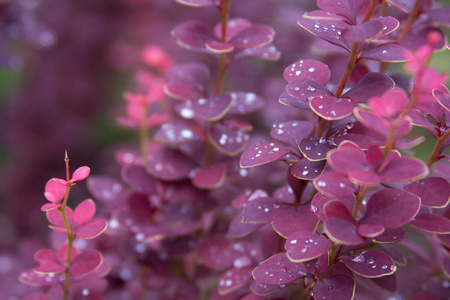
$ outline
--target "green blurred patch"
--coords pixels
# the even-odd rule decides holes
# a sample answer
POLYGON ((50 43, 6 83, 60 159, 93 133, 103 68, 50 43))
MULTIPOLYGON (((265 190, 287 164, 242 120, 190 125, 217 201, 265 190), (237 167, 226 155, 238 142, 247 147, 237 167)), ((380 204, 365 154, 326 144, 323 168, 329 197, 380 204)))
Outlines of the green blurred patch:
POLYGON ((9 70, 11 69, 0 68, 0 99, 5 99, 5 94, 7 95, 11 93, 14 89, 16 89, 20 81, 21 77, 21 73, 20 72, 9 70))

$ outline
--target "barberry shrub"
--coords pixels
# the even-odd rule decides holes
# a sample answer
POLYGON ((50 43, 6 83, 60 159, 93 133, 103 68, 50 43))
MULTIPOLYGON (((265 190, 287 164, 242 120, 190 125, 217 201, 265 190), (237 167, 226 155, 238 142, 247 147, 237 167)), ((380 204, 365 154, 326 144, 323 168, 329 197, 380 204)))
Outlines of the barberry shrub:
POLYGON ((268 129, 259 120, 277 112, 263 110, 263 105, 275 99, 264 99, 259 90, 234 90, 227 80, 227 74, 235 65, 253 67, 247 61, 267 67, 283 55, 274 44, 275 31, 269 26, 230 14, 232 0, 175 0, 199 10, 217 10, 218 24, 198 19, 183 22, 173 29, 172 36, 181 48, 213 57, 214 64, 191 62, 178 64, 160 47, 151 44, 142 51, 142 61, 148 69, 138 71, 135 88, 123 95, 126 101, 125 115, 117 118, 118 124, 136 131, 140 146, 117 149, 116 158, 121 170, 118 176, 93 175, 86 181, 93 198, 102 202, 101 219, 91 221, 96 209, 91 199, 82 202, 72 211, 67 205, 68 192, 75 182, 90 175, 87 167, 78 168, 70 179, 50 179, 45 188, 45 197, 50 203, 43 205, 52 229, 68 237, 56 250, 42 249, 34 257, 40 265, 19 275, 22 282, 43 287, 43 292, 29 294, 27 299, 291 299, 447 299, 450 286, 450 211, 449 156, 446 151, 450 133, 450 92, 445 85, 447 77, 429 65, 434 51, 449 51, 445 35, 440 27, 449 25, 448 8, 432 1, 335 0, 316 0, 317 9, 298 16, 298 25, 317 39, 304 53, 317 51, 289 64, 278 76, 286 81, 284 90, 277 91, 280 110, 288 108, 291 114, 268 129), (415 156, 414 148, 426 140, 434 144, 425 161, 415 156), (104 232, 89 244, 89 250, 77 247, 77 240, 95 237, 104 232), (391 65, 403 63, 404 72, 395 74, 391 65), (427 138, 420 136, 426 130, 427 138))

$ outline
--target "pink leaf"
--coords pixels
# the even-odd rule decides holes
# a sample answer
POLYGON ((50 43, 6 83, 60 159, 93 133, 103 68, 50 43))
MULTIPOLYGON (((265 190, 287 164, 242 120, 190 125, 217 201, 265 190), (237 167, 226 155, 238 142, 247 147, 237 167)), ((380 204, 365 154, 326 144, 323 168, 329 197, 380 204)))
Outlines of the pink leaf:
POLYGON ((79 276, 84 275, 94 270, 99 267, 102 262, 102 257, 99 251, 93 250, 86 250, 79 254, 76 258, 72 260, 69 267, 69 271, 72 276, 79 276))
POLYGON ((44 197, 49 201, 53 203, 59 203, 63 199, 66 192, 66 186, 62 184, 57 180, 53 178, 46 183, 44 197))
POLYGON ((76 236, 80 238, 87 239, 93 238, 97 236, 107 229, 107 221, 103 219, 98 219, 82 226, 76 230, 76 236))
POLYGON ((75 209, 73 215, 73 220, 75 228, 79 227, 81 225, 86 223, 92 219, 95 213, 96 208, 94 203, 92 199, 87 199, 80 203, 75 209))
MULTIPOLYGON (((60 227, 64 227, 65 226, 63 217, 62 216, 62 212, 59 210, 54 209, 46 212, 46 214, 48 221, 52 224, 60 227)), ((73 212, 71 208, 66 206, 65 211, 66 216, 69 224, 73 224, 73 212)))
POLYGON ((83 180, 89 176, 90 172, 90 168, 86 166, 84 166, 75 170, 72 176, 71 182, 83 180))
POLYGON ((222 185, 226 177, 226 166, 222 163, 218 163, 220 164, 215 164, 196 172, 192 180, 193 184, 199 188, 210 189, 216 188, 222 185))

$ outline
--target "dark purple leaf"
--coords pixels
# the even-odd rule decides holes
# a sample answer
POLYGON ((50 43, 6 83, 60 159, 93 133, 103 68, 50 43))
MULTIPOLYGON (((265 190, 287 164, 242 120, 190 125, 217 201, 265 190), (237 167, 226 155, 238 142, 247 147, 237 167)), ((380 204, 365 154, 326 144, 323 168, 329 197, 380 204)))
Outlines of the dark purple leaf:
POLYGON ((310 79, 315 81, 325 86, 330 78, 331 74, 328 66, 323 63, 319 61, 313 60, 301 60, 292 64, 285 69, 283 75, 287 82, 291 82, 297 79, 310 79))
POLYGON ((383 73, 375 72, 370 72, 365 75, 347 92, 340 97, 345 98, 350 98, 355 103, 365 103, 372 97, 379 97, 385 92, 390 89, 394 88, 394 81, 390 77, 383 73))
POLYGON ((288 121, 274 124, 270 132, 271 137, 276 140, 290 145, 294 147, 297 147, 299 141, 309 136, 313 130, 314 126, 311 122, 307 121, 288 121))
POLYGON ((406 265, 406 260, 407 262, 406 256, 396 247, 390 244, 380 244, 379 246, 383 252, 384 252, 390 256, 396 263, 402 266, 406 265))
POLYGON ((197 187, 207 189, 212 189, 221 186, 224 181, 226 177, 226 166, 222 163, 218 163, 220 164, 215 164, 197 171, 192 179, 193 184, 197 187))
POLYGON ((279 52, 276 47, 272 45, 267 45, 269 46, 254 48, 247 48, 237 53, 234 57, 235 60, 245 58, 255 58, 264 60, 275 61, 279 59, 281 55, 281 54, 280 50, 279 52))
POLYGON ((326 138, 312 137, 314 138, 305 138, 301 140, 298 146, 303 155, 307 157, 309 160, 316 161, 325 160, 327 157, 327 152, 335 147, 335 146, 331 144, 326 138))
POLYGON ((102 202, 107 205, 118 205, 120 201, 126 197, 127 191, 123 183, 115 179, 104 176, 90 176, 87 181, 87 186, 90 192, 94 198, 102 202))
POLYGON ((349 26, 346 22, 334 20, 313 20, 304 18, 296 23, 309 32, 318 37, 332 44, 343 48, 350 52, 351 47, 350 43, 345 40, 342 36, 342 32, 349 26))
POLYGON ((248 132, 251 127, 247 122, 238 120, 224 120, 226 121, 216 123, 210 128, 208 133, 210 140, 215 147, 220 151, 230 156, 235 156, 245 149, 249 138, 248 132))
POLYGON ((342 16, 348 19, 352 24, 356 24, 356 17, 367 8, 368 4, 367 1, 361 0, 343 0, 338 2, 331 0, 317 0, 317 6, 321 9, 328 12, 342 16))
POLYGON ((317 225, 319 220, 315 214, 311 211, 309 206, 299 206, 289 205, 287 206, 282 206, 275 211, 272 221, 272 225, 275 231, 283 237, 286 238, 295 232, 299 231, 313 233, 317 225))
POLYGON ((440 177, 430 177, 411 183, 404 187, 405 190, 421 198, 421 205, 429 207, 438 208, 442 208, 447 206, 450 200, 450 186, 449 182, 445 179, 440 177))
POLYGON ((189 100, 195 100, 199 98, 206 97, 206 87, 210 76, 209 69, 205 65, 194 63, 185 63, 187 64, 176 65, 169 69, 166 75, 168 83, 165 87, 165 92, 176 99, 189 100))
MULTIPOLYGON (((226 41, 228 41, 232 38, 237 34, 247 28, 251 27, 252 23, 248 20, 243 18, 233 18, 227 20, 226 29, 226 41)), ((214 33, 217 38, 217 39, 221 40, 222 38, 222 25, 223 24, 219 23, 214 27, 214 33)))
POLYGON ((382 177, 384 181, 403 182, 409 181, 413 181, 426 176, 429 171, 427 165, 422 161, 416 158, 410 157, 401 157, 392 155, 392 159, 387 158, 380 172, 382 177))
POLYGON ((196 100, 192 102, 192 108, 197 116, 210 121, 215 121, 222 118, 228 111, 231 107, 232 100, 229 95, 217 95, 210 98, 201 98, 196 100))
POLYGON ((394 273, 397 268, 390 256, 383 252, 372 250, 368 251, 364 251, 360 253, 357 253, 350 257, 343 257, 342 259, 346 266, 355 273, 364 277, 370 278, 374 278, 389 275, 394 273))
POLYGON ((357 231, 357 227, 354 221, 350 221, 350 220, 333 217, 327 218, 324 222, 325 232, 326 230, 327 235, 333 242, 345 245, 359 245, 365 243, 366 239, 358 235, 357 231))
POLYGON ((69 268, 69 273, 73 276, 79 276, 84 275, 95 270, 102 262, 102 257, 99 251, 93 250, 85 250, 82 252, 71 261, 69 268))
POLYGON ((176 27, 172 32, 173 37, 177 40, 178 44, 183 47, 190 50, 200 51, 206 49, 205 45, 207 42, 214 41, 215 39, 211 30, 206 24, 201 21, 197 20, 192 20, 184 23, 176 27))
POLYGON ((370 20, 366 22, 360 24, 348 26, 347 28, 342 31, 342 36, 346 41, 356 43, 363 43, 367 41, 375 38, 379 36, 382 31, 384 26, 381 21, 374 19, 376 20, 370 20))
POLYGON ((47 274, 37 273, 34 270, 34 268, 32 268, 24 271, 20 273, 19 277, 19 281, 26 284, 33 286, 37 286, 42 287, 51 286, 60 282, 59 276, 52 273, 47 274))
MULTIPOLYGON (((250 288, 251 288, 252 292, 257 295, 264 296, 268 295, 281 288, 277 285, 267 285, 259 282, 255 280, 253 280, 253 281, 250 288)), ((260 300, 263 300, 267 298, 264 298, 260 300)), ((243 300, 246 298, 242 299, 243 300)))
POLYGON ((261 24, 257 24, 246 28, 240 31, 232 37, 229 41, 233 45, 238 48, 253 48, 265 46, 272 42, 275 32, 271 27, 261 24))
POLYGON ((443 216, 432 214, 424 213, 426 214, 421 214, 416 216, 410 223, 416 227, 425 231, 434 233, 443 234, 450 234, 450 220, 443 216))
MULTIPOLYGON (((326 203, 332 200, 336 200, 336 198, 335 197, 331 197, 322 193, 318 192, 313 198, 311 202, 310 210, 315 213, 318 218, 323 221, 327 218, 324 212, 323 206, 324 207, 326 203)), ((337 200, 340 201, 346 206, 348 212, 352 210, 354 205, 355 199, 354 195, 350 195, 350 196, 345 197, 341 197, 337 200)))
POLYGON ((196 166, 194 162, 186 155, 180 151, 176 149, 170 148, 163 148, 149 156, 148 161, 148 169, 150 173, 159 179, 164 180, 171 181, 183 179, 188 177, 190 173, 196 166))
POLYGON ((350 182, 346 176, 340 173, 334 172, 327 172, 317 177, 314 181, 314 185, 318 191, 339 198, 353 195, 356 191, 356 190, 352 182, 350 182))
POLYGON ((370 45, 365 46, 361 54, 360 53, 360 58, 364 58, 372 60, 380 61, 385 62, 402 62, 407 60, 407 56, 408 50, 401 46, 396 44, 390 43, 381 44, 376 46, 368 46, 370 45))
POLYGON ((326 275, 322 278, 318 280, 315 286, 313 291, 314 299, 335 300, 350 300, 354 298, 356 284, 354 280, 351 276, 344 274, 338 275, 326 275))
POLYGON ((304 180, 313 180, 322 173, 326 165, 326 161, 325 160, 317 161, 312 161, 305 158, 291 165, 290 169, 290 173, 296 178, 304 180))
POLYGON ((386 228, 384 232, 380 235, 375 238, 375 240, 381 243, 392 243, 399 242, 404 239, 404 238, 406 234, 405 230, 402 228, 396 228, 392 229, 386 228))
POLYGON ((317 258, 328 251, 331 247, 333 243, 330 240, 319 235, 308 232, 303 231, 299 231, 289 235, 289 236, 285 244, 286 253, 289 259, 294 262, 302 262, 317 258))
POLYGON ((293 97, 303 101, 311 101, 314 97, 323 96, 334 96, 325 86, 318 82, 313 80, 307 79, 298 79, 289 83, 286 87, 286 92, 293 97))
POLYGON ((431 300, 441 300, 443 299, 434 293, 429 291, 427 291, 421 290, 423 291, 418 291, 413 294, 409 299, 410 300, 424 300, 422 299, 431 300))
POLYGON ((372 238, 378 236, 384 232, 385 228, 381 225, 377 224, 366 223, 358 225, 358 229, 357 231, 360 236, 368 238, 372 238))
POLYGON ((224 237, 216 237, 210 239, 201 245, 198 250, 198 254, 199 260, 202 264, 214 269, 221 269, 226 268, 232 266, 233 262, 235 258, 236 254, 232 249, 231 242, 224 237))
POLYGON ((440 7, 431 10, 426 13, 433 18, 436 21, 444 25, 449 26, 450 26, 450 22, 449 18, 450 12, 450 7, 440 7))
POLYGON ((248 223, 242 222, 242 213, 237 214, 230 223, 229 228, 228 226, 227 236, 234 237, 242 237, 247 235, 253 232, 265 224, 266 223, 248 223))
POLYGON ((300 109, 310 109, 309 101, 305 99, 299 99, 292 96, 286 91, 283 91, 279 98, 279 101, 281 104, 293 107, 300 109))
POLYGON ((349 98, 337 98, 333 96, 318 96, 311 99, 310 104, 311 109, 317 114, 321 117, 327 120, 335 120, 342 119, 352 114, 354 105, 349 98))
POLYGON ((305 267, 303 263, 294 263, 290 261, 287 257, 285 253, 278 253, 269 258, 263 262, 253 270, 252 274, 254 279, 259 282, 264 284, 271 285, 284 285, 290 283, 307 275, 305 267))
POLYGON ((242 155, 240 159, 240 164, 242 168, 251 167, 260 165, 275 161, 290 153, 290 150, 276 143, 264 143, 262 144, 258 144, 247 149, 242 155))
POLYGON ((263 107, 265 102, 264 99, 258 96, 254 93, 248 92, 232 92, 228 95, 230 95, 232 102, 230 110, 228 111, 228 115, 234 115, 239 114, 244 115, 258 110, 263 107))
POLYGON ((247 223, 263 223, 272 221, 274 215, 276 211, 280 208, 280 204, 274 199, 269 197, 263 197, 252 200, 248 201, 244 207, 243 215, 242 220, 247 223))
POLYGON ((218 291, 220 295, 226 295, 250 282, 252 279, 252 267, 246 267, 244 268, 233 268, 229 270, 219 278, 219 282, 218 291))
POLYGON ((432 91, 433 95, 438 102, 448 111, 450 111, 450 94, 449 94, 437 89, 436 89, 432 91))
POLYGON ((393 293, 397 290, 397 280, 395 274, 391 274, 393 275, 389 275, 380 277, 372 278, 371 280, 377 285, 385 290, 386 290, 393 293))
POLYGON ((333 201, 328 201, 324 206, 323 210, 327 218, 337 218, 349 221, 354 222, 354 220, 347 207, 344 203, 338 200, 331 200, 333 201))
POLYGON ((365 214, 361 221, 361 225, 365 223, 382 225, 386 228, 395 228, 403 226, 414 218, 420 209, 420 198, 410 193, 403 191, 404 190, 390 189, 386 188, 376 192, 372 195, 368 201, 365 214))

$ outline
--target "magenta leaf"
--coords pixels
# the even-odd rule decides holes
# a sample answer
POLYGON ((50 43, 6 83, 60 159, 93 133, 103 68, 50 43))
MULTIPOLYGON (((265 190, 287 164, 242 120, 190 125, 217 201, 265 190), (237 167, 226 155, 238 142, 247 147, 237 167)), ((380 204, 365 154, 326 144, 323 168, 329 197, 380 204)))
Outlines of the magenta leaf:
POLYGON ((44 261, 40 263, 40 266, 35 268, 34 271, 38 273, 61 273, 65 271, 65 267, 60 264, 59 262, 44 261))
POLYGON ((259 282, 263 284, 272 285, 280 285, 287 284, 296 280, 304 277, 307 275, 305 267, 303 263, 294 263, 289 260, 285 253, 279 253, 272 256, 263 262, 253 270, 252 274, 254 279, 259 282))
POLYGON ((380 116, 387 119, 393 118, 403 111, 404 108, 408 101, 408 96, 405 91, 399 88, 395 88, 386 92, 380 97, 373 97, 368 100, 368 103, 372 111, 376 113, 380 116))
POLYGON ((349 26, 347 22, 332 20, 313 20, 303 18, 305 19, 299 20, 297 24, 312 34, 330 43, 343 48, 350 52, 351 47, 350 43, 345 40, 342 36, 342 32, 349 26))
POLYGON ((92 176, 88 179, 87 184, 89 191, 95 199, 99 200, 105 204, 114 205, 119 204, 120 201, 125 198, 127 192, 125 187, 123 183, 115 179, 104 176, 92 176))
POLYGON ((405 255, 396 247, 390 244, 381 244, 379 245, 383 252, 384 252, 390 256, 391 256, 392 259, 400 265, 404 266, 405 265, 407 260, 405 255))
POLYGON ((53 178, 46 183, 44 197, 49 201, 56 204, 62 201, 66 192, 66 186, 62 184, 58 181, 53 178))
POLYGON ((192 179, 193 184, 199 188, 208 189, 212 189, 221 186, 224 181, 226 177, 226 166, 222 162, 218 164, 214 164, 210 166, 197 171, 192 179))
POLYGON ((289 121, 285 122, 278 123, 273 125, 273 127, 270 132, 271 137, 276 140, 290 145, 294 147, 297 147, 299 141, 309 136, 313 130, 314 126, 311 122, 307 121, 289 121))
POLYGON ((286 253, 289 259, 293 262, 302 262, 317 258, 328 251, 331 247, 333 243, 330 240, 319 235, 308 232, 299 231, 294 233, 289 236, 285 244, 286 253))
POLYGON ((205 65, 194 63, 188 63, 186 64, 176 65, 169 70, 166 75, 168 82, 165 87, 165 91, 168 95, 177 99, 188 100, 195 100, 206 96, 206 86, 210 76, 209 69, 205 65))
MULTIPOLYGON (((255 280, 253 280, 250 287, 254 297, 258 297, 259 295, 259 298, 252 298, 248 299, 248 300, 263 300, 268 299, 265 297, 260 297, 262 296, 266 296, 270 294, 279 289, 280 289, 280 286, 276 285, 267 285, 259 282, 255 280)), ((243 300, 247 300, 247 299, 245 298, 240 299, 243 300)))
POLYGON ((318 191, 329 195, 338 197, 339 198, 353 195, 356 191, 356 190, 352 182, 350 182, 346 176, 340 173, 334 172, 327 172, 317 177, 314 181, 314 185, 318 191))
POLYGON ((396 140, 404 136, 410 132, 412 128, 412 121, 408 118, 402 118, 394 120, 395 121, 386 120, 371 112, 360 108, 355 108, 353 113, 357 119, 367 127, 386 137, 388 136, 391 129, 394 124, 394 122, 397 129, 394 137, 396 140))
POLYGON ((350 98, 355 103, 365 103, 372 97, 380 96, 386 91, 392 89, 395 85, 394 81, 390 77, 383 73, 377 72, 371 72, 364 75, 349 91, 344 94, 341 98, 350 98))
POLYGON ((387 158, 386 161, 381 170, 381 175, 384 181, 403 182, 416 180, 425 177, 429 171, 427 165, 422 161, 416 158, 410 157, 400 157, 391 152, 392 159, 387 158))
POLYGON ((204 22, 197 20, 192 20, 184 23, 176 27, 172 32, 172 34, 177 41, 179 45, 187 49, 197 51, 201 51, 206 49, 205 45, 207 42, 216 41, 211 30, 204 22))
POLYGON ((301 159, 301 160, 292 164, 290 168, 290 173, 296 178, 306 180, 313 180, 318 177, 322 173, 325 168, 326 164, 326 160, 317 161, 313 161, 306 159, 301 159))
POLYGON ((382 189, 382 190, 375 192, 370 198, 366 206, 366 211, 364 216, 361 221, 361 225, 365 223, 382 225, 387 228, 396 228, 404 225, 412 220, 418 212, 420 208, 420 198, 403 190, 391 189, 382 189))
POLYGON ((190 173, 196 166, 195 162, 192 161, 191 158, 182 152, 176 149, 170 148, 161 148, 155 153, 149 155, 148 162, 148 169, 151 174, 158 178, 162 180, 173 181, 182 179, 188 177, 190 173))
POLYGON ((211 121, 215 121, 222 118, 228 111, 230 109, 232 101, 231 97, 228 95, 217 95, 210 98, 201 98, 196 100, 192 102, 192 108, 196 115, 207 120, 211 121))
POLYGON ((442 208, 447 206, 450 200, 450 183, 446 179, 439 177, 429 177, 409 184, 404 187, 405 190, 421 198, 421 205, 434 208, 442 208))
POLYGON ((274 214, 272 221, 272 225, 274 230, 283 237, 286 238, 295 232, 304 232, 313 233, 317 225, 319 220, 315 214, 311 211, 309 206, 298 206, 290 205, 284 206, 284 205, 277 209, 274 214))
POLYGON ((353 111, 354 105, 349 98, 337 98, 333 96, 328 96, 318 96, 311 99, 310 104, 311 109, 317 114, 321 117, 327 120, 336 120, 344 118, 351 115, 353 111))
MULTIPOLYGON (((61 211, 57 210, 51 210, 46 212, 46 216, 49 222, 53 225, 60 228, 65 232, 64 223, 64 219, 63 219, 61 211)), ((73 224, 73 212, 71 208, 70 207, 66 207, 65 212, 67 220, 69 224, 73 224)))
POLYGON ((383 233, 385 229, 386 228, 381 225, 377 224, 365 223, 358 225, 357 231, 360 236, 368 238, 372 238, 378 236, 383 233))
POLYGON ((269 197, 263 197, 248 201, 244 207, 242 221, 248 223, 263 223, 272 221, 275 211, 280 208, 280 204, 276 200, 269 197))
MULTIPOLYGON (((228 41, 240 32, 247 28, 251 27, 252 23, 248 20, 243 18, 230 18, 232 19, 228 19, 226 26, 226 41, 228 41)), ((222 25, 223 24, 219 23, 214 27, 214 32, 215 36, 219 39, 222 39, 222 25)))
POLYGON ((327 12, 331 12, 331 13, 345 17, 352 24, 356 23, 356 19, 357 15, 366 9, 368 4, 367 1, 361 0, 345 0, 337 2, 332 0, 317 0, 317 6, 321 9, 327 12))
POLYGON ((84 166, 75 170, 72 176, 71 182, 72 181, 78 181, 83 180, 88 177, 90 172, 90 168, 86 166, 84 166))
POLYGON ((233 262, 235 255, 236 254, 229 250, 232 249, 230 240, 223 237, 216 237, 207 241, 200 246, 198 252, 199 260, 202 264, 214 269, 221 269, 232 266, 233 262))
POLYGON ((75 208, 75 209, 73 213, 73 218, 74 226, 77 227, 86 223, 92 219, 95 214, 96 209, 95 204, 92 199, 87 199, 83 201, 75 208))
POLYGON ((394 273, 397 268, 392 259, 389 255, 383 252, 373 250, 369 250, 358 253, 352 256, 344 257, 342 259, 345 265, 351 270, 355 273, 364 277, 369 278, 374 278, 389 275, 394 273))
POLYGON ((392 243, 399 242, 404 239, 404 238, 406 234, 405 230, 402 228, 395 228, 393 229, 385 228, 385 231, 380 235, 375 238, 375 240, 381 243, 392 243))
POLYGON ((155 179, 151 176, 143 166, 139 165, 127 165, 122 168, 122 177, 125 182, 134 190, 141 193, 154 193, 156 190, 157 183, 155 179))
POLYGON ((330 217, 332 218, 327 218, 324 222, 325 232, 326 230, 327 235, 333 242, 345 245, 359 245, 364 243, 367 240, 358 234, 356 224, 352 221, 335 217, 330 217))
POLYGON ((397 281, 395 273, 393 274, 380 277, 372 278, 371 280, 376 284, 383 289, 393 293, 396 292, 397 288, 397 281))
POLYGON ((350 221, 354 221, 352 216, 349 211, 346 205, 342 202, 338 200, 334 200, 330 201, 325 204, 323 209, 325 214, 328 218, 337 218, 350 221))
POLYGON ((315 299, 336 300, 350 300, 354 298, 356 284, 354 280, 351 276, 345 274, 331 275, 326 274, 324 277, 318 280, 314 288, 313 293, 315 299))
POLYGON ((102 262, 102 257, 99 251, 93 250, 86 250, 82 252, 71 261, 69 268, 69 273, 73 276, 79 276, 84 275, 95 270, 102 262))
POLYGON ((235 49, 233 45, 228 43, 224 43, 217 41, 212 40, 214 41, 209 41, 205 43, 205 48, 209 50, 214 53, 218 54, 222 54, 231 52, 235 49))
MULTIPOLYGON (((313 198, 311 202, 310 210, 321 220, 324 221, 327 217, 325 214, 324 209, 323 209, 326 203, 332 200, 336 200, 335 197, 333 197, 323 194, 325 193, 318 192, 313 198)), ((343 203, 347 209, 347 211, 351 211, 354 205, 355 199, 354 195, 351 195, 346 197, 341 197, 337 200, 339 201, 343 203)))
POLYGON ((245 267, 243 268, 233 268, 229 270, 219 278, 219 282, 218 291, 220 295, 226 295, 247 284, 252 280, 252 267, 245 267))
POLYGON ((270 45, 263 47, 251 48, 247 48, 244 50, 237 53, 234 57, 235 60, 245 58, 254 58, 271 61, 275 61, 279 59, 281 55, 280 51, 278 51, 276 47, 272 45, 270 45))
POLYGON ((84 225, 80 227, 76 230, 76 236, 80 238, 86 239, 90 239, 96 237, 106 230, 107 226, 107 221, 103 219, 98 219, 84 225))
POLYGON ((290 95, 287 91, 283 91, 279 98, 279 101, 281 104, 293 107, 300 109, 310 109, 309 100, 305 99, 299 99, 290 95))
POLYGON ((328 66, 323 63, 319 61, 306 59, 308 60, 300 60, 290 65, 285 69, 283 74, 284 78, 287 82, 291 82, 297 79, 310 79, 316 81, 325 86, 330 78, 331 74, 328 66))
POLYGON ((360 55, 360 58, 364 58, 378 61, 387 62, 402 62, 407 60, 405 53, 409 52, 405 48, 399 45, 391 43, 386 43, 378 45, 372 47, 368 46, 365 47, 360 55))
POLYGON ((422 230, 429 232, 441 234, 450 234, 450 220, 443 216, 433 214, 423 213, 425 214, 420 214, 415 217, 410 223, 416 227, 422 230))
POLYGON ((305 157, 306 156, 309 160, 318 161, 327 159, 327 152, 335 147, 335 146, 329 143, 329 141, 324 138, 312 137, 314 138, 305 138, 301 140, 298 146, 299 149, 305 157))
POLYGON ((176 145, 188 141, 201 140, 204 136, 203 129, 193 122, 189 120, 180 119, 173 122, 167 122, 163 124, 160 128, 155 134, 155 139, 163 142, 169 144, 176 145))
POLYGON ((54 285, 60 282, 59 276, 54 274, 55 273, 38 273, 34 271, 34 268, 26 270, 20 273, 19 277, 19 281, 26 284, 33 286, 45 287, 54 285))
POLYGON ((227 236, 232 237, 242 237, 247 235, 264 225, 264 223, 246 223, 242 221, 242 214, 237 214, 230 223, 228 228, 227 235, 227 236))
POLYGON ((327 96, 334 96, 325 86, 318 82, 313 80, 305 79, 297 79, 287 84, 286 90, 289 95, 302 101, 311 101, 314 97, 327 96))
POLYGON ((277 160, 290 153, 291 151, 279 144, 275 143, 265 143, 261 144, 258 144, 249 148, 245 150, 240 159, 240 166, 244 168, 256 166, 268 163, 277 160))
POLYGON ((215 147, 220 151, 230 156, 235 156, 239 154, 246 146, 249 139, 248 131, 251 127, 247 122, 238 120, 231 119, 216 123, 210 128, 208 133, 210 140, 215 147))
POLYGON ((450 94, 449 94, 437 89, 436 89, 432 91, 433 95, 438 102, 448 111, 450 111, 450 94))

